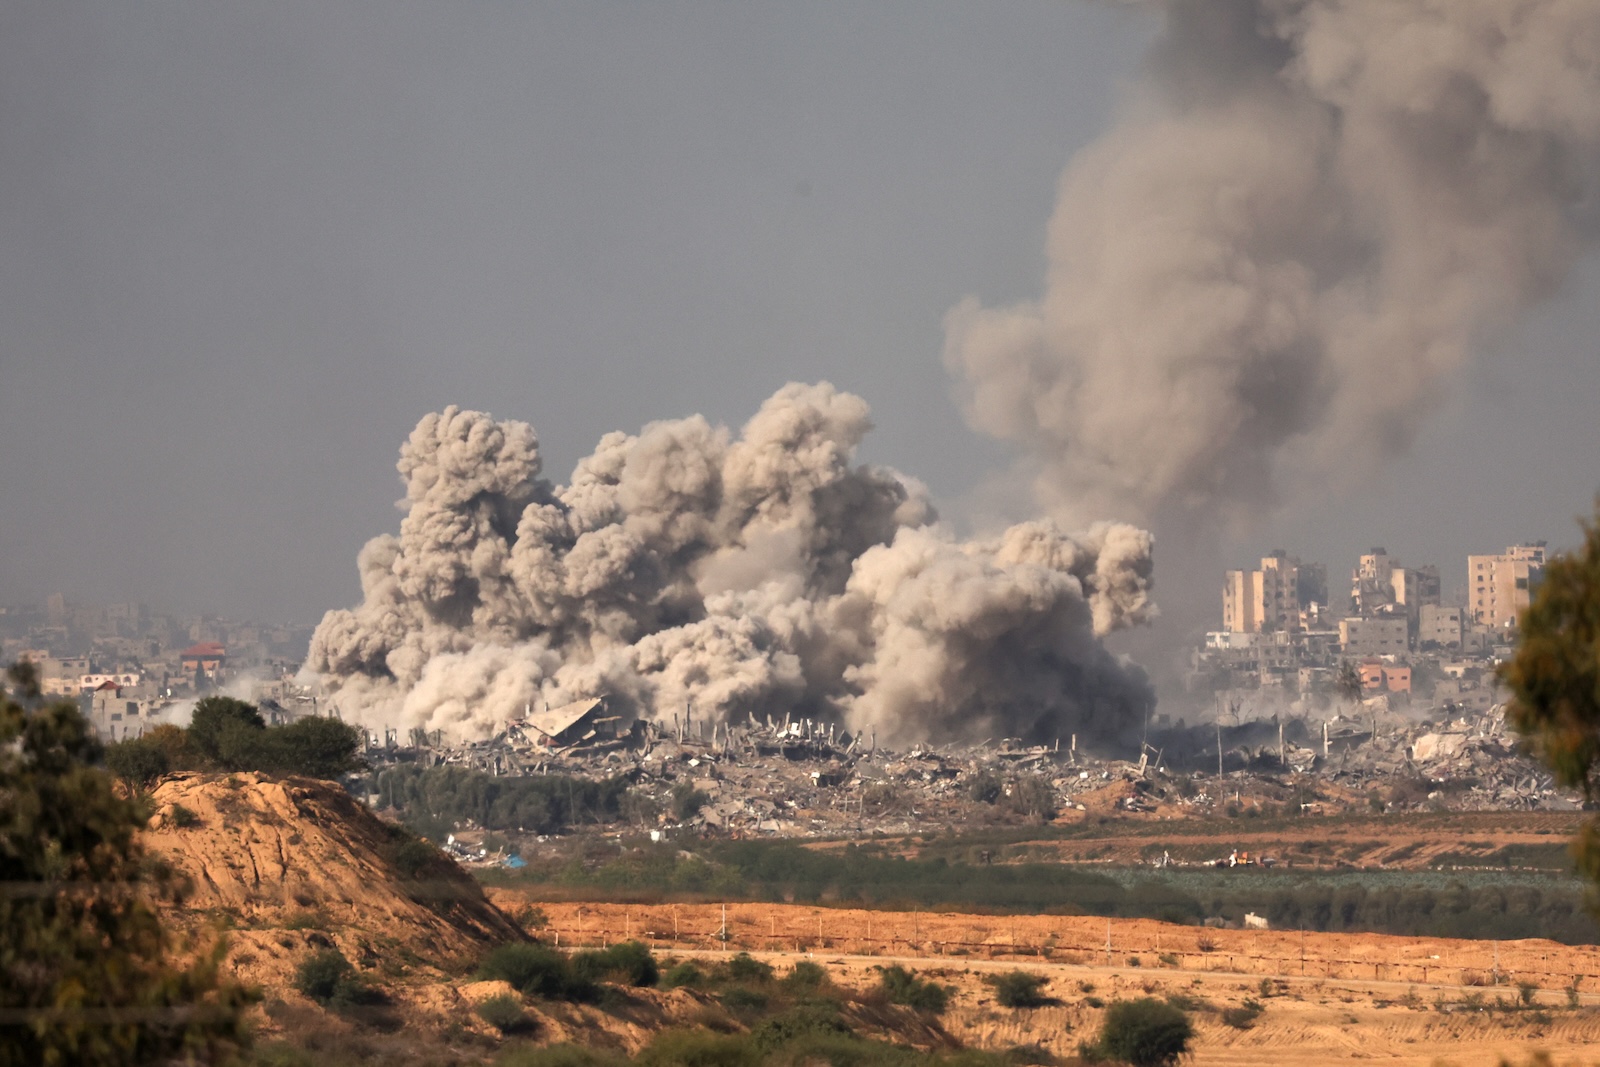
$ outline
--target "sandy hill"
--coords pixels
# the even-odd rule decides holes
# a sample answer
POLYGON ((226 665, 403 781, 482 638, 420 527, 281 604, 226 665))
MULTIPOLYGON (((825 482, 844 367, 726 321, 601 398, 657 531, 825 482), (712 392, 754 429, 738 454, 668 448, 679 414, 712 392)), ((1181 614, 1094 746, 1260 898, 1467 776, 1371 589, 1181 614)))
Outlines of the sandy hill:
POLYGON ((526 935, 486 899, 477 883, 450 860, 369 812, 333 783, 239 772, 231 775, 183 774, 166 778, 152 794, 156 808, 145 837, 147 845, 188 876, 194 887, 179 917, 191 927, 213 920, 232 928, 235 968, 245 977, 277 987, 307 947, 337 946, 358 966, 372 967, 381 961, 394 977, 414 970, 449 971, 478 959, 492 945, 526 935))

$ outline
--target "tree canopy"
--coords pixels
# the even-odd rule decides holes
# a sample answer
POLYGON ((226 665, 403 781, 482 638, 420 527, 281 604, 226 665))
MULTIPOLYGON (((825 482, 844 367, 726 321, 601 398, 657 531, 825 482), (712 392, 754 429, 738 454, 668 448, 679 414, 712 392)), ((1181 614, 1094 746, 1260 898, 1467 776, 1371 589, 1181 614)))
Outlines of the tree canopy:
POLYGON ((360 728, 335 719, 307 717, 282 726, 267 726, 255 705, 229 697, 208 697, 198 702, 187 730, 163 724, 141 736, 106 746, 106 765, 133 788, 144 789, 168 772, 181 770, 262 771, 267 773, 333 779, 365 766, 360 756, 365 735, 360 728))
POLYGON ((8 890, 0 895, 0 1066, 156 1064, 188 1056, 206 1062, 217 1060, 246 1041, 240 1012, 250 998, 242 986, 218 977, 224 944, 219 942, 189 965, 170 962, 194 954, 163 925, 156 904, 181 898, 183 888, 169 869, 146 854, 134 835, 147 818, 143 804, 116 791, 112 776, 98 766, 102 748, 72 702, 41 703, 32 669, 23 664, 11 670, 9 688, 0 691, 0 884, 8 890))
MULTIPOLYGON (((1514 657, 1500 668, 1501 677, 1511 691, 1510 720, 1523 735, 1530 738, 1561 784, 1582 790, 1590 802, 1600 797, 1600 502, 1597 498, 1595 520, 1580 523, 1586 538, 1581 548, 1548 560, 1543 579, 1519 622, 1519 639, 1514 657)), ((1591 818, 1580 833, 1576 850, 1580 867, 1591 880, 1600 883, 1600 826, 1591 818)))

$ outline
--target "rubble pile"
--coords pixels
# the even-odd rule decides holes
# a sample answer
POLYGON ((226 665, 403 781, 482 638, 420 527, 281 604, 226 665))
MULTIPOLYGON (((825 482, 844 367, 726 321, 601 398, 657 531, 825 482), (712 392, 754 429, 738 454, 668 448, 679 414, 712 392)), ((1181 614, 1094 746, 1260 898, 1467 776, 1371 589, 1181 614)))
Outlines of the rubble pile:
POLYGON ((1368 803, 1377 791, 1390 810, 1574 810, 1580 797, 1556 788, 1547 770, 1518 748, 1501 709, 1438 723, 1414 723, 1375 707, 1317 724, 1256 722, 1215 729, 1220 750, 1175 752, 1147 743, 1137 760, 1106 759, 1069 746, 1025 746, 1010 738, 963 747, 892 750, 830 724, 800 719, 757 719, 733 725, 682 715, 664 723, 639 720, 625 725, 598 700, 526 717, 487 742, 444 748, 417 730, 411 746, 400 747, 393 736, 367 753, 375 769, 397 762, 463 766, 493 775, 560 774, 589 779, 624 777, 661 812, 662 833, 678 829, 725 836, 837 837, 865 833, 909 833, 931 827, 1121 814, 1161 818, 1203 815, 1231 804, 1298 805, 1300 811, 1324 812, 1368 803))

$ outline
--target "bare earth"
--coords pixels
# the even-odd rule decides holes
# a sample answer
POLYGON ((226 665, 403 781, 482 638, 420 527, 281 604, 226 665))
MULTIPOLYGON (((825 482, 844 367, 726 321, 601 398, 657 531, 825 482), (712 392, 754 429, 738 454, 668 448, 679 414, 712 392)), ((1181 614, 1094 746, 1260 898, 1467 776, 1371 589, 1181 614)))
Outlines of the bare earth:
POLYGON ((1561 1062, 1600 1062, 1600 999, 1600 950, 1535 940, 1501 943, 1359 934, 1304 934, 1290 932, 1208 930, 1149 921, 1046 916, 995 917, 944 913, 895 913, 780 905, 728 905, 726 942, 721 938, 723 909, 716 905, 624 905, 539 902, 512 890, 491 890, 490 897, 503 908, 538 902, 562 946, 641 938, 665 954, 698 955, 748 950, 779 965, 805 957, 824 964, 842 984, 871 984, 875 967, 900 962, 955 986, 958 994, 943 1023, 954 1036, 979 1048, 1037 1044, 1063 1055, 1097 1030, 1100 1011, 1086 1001, 1184 993, 1226 1008, 1254 998, 1266 1008, 1250 1029, 1226 1027, 1213 1012, 1197 1013, 1196 1065, 1338 1064, 1371 1059, 1402 1065, 1493 1065, 1544 1050, 1561 1062), (1057 1005, 1016 1012, 993 1005, 982 975, 1018 967, 1048 976, 1057 1005), (1518 1001, 1518 982, 1538 983, 1530 1010, 1504 1012, 1485 1010, 1494 1000, 1518 1001), (1569 1009, 1565 989, 1577 978, 1582 1009, 1569 1009))

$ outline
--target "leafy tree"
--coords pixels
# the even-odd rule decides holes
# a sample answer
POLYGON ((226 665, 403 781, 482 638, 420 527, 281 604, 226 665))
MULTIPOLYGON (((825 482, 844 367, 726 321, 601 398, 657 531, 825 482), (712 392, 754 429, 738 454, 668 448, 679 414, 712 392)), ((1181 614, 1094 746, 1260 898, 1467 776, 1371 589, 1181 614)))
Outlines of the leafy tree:
POLYGON ((161 747, 143 737, 113 743, 106 747, 104 759, 108 769, 131 788, 138 790, 147 789, 173 768, 168 753, 161 747))
MULTIPOLYGON (((1597 497, 1595 520, 1580 523, 1586 537, 1582 549, 1554 557, 1546 563, 1544 578, 1519 621, 1519 640, 1514 657, 1500 668, 1500 675, 1512 695, 1508 716, 1520 733, 1531 739, 1562 785, 1581 789, 1591 803, 1600 795, 1600 501, 1597 497)), ((1590 818, 1579 832, 1575 848, 1580 868, 1591 881, 1600 882, 1600 824, 1590 818)))
POLYGON ((306 717, 285 725, 258 730, 234 729, 223 733, 223 759, 232 769, 265 771, 269 773, 303 775, 316 778, 334 779, 365 766, 360 754, 364 738, 361 728, 332 718, 306 717))
POLYGON ((251 733, 265 731, 265 723, 256 707, 238 699, 213 695, 200 700, 195 707, 187 733, 189 743, 200 758, 225 770, 243 770, 248 768, 231 765, 230 757, 237 758, 242 750, 248 750, 251 733))
POLYGON ((98 766, 103 750, 77 708, 70 702, 43 704, 30 666, 12 667, 10 691, 0 692, 0 882, 10 890, 0 895, 0 1066, 163 1064, 186 1057, 212 1062, 247 1042, 240 1014, 251 997, 243 987, 217 976, 225 946, 219 942, 189 965, 168 962, 189 954, 161 921, 154 904, 181 899, 182 886, 171 870, 146 855, 135 836, 148 814, 142 803, 118 793, 111 775, 98 766))

